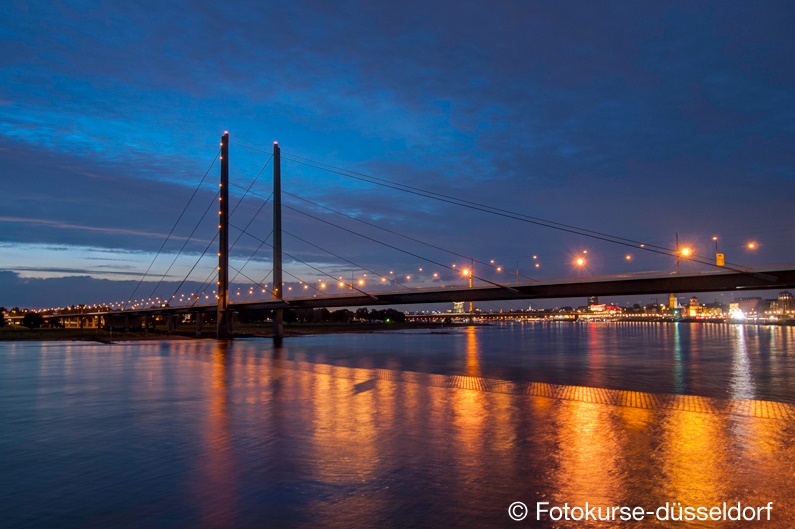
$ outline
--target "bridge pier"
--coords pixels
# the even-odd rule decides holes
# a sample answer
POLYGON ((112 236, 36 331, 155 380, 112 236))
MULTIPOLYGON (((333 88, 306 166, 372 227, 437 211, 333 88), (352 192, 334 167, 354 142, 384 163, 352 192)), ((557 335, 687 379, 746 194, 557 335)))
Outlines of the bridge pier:
POLYGON ((167 334, 172 334, 176 332, 177 326, 177 316, 175 315, 168 315, 167 318, 167 334))
POLYGON ((195 336, 197 337, 201 337, 202 335, 203 317, 203 313, 199 312, 195 314, 195 336))

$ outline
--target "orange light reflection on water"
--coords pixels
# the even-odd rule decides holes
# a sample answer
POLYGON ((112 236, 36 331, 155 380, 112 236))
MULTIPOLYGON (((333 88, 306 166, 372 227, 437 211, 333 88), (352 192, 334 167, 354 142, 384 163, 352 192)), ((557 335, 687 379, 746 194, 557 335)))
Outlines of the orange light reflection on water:
MULTIPOLYGON (((675 501, 685 505, 717 505, 726 500, 762 505, 776 500, 780 520, 792 519, 794 509, 786 503, 795 467, 795 449, 791 443, 794 427, 786 421, 715 413, 638 407, 449 387, 441 375, 416 376, 400 381, 400 371, 329 366, 281 359, 252 359, 239 354, 235 361, 220 346, 212 355, 204 454, 197 492, 206 507, 205 526, 233 525, 243 483, 236 469, 243 465, 231 449, 230 382, 236 393, 235 402, 246 402, 248 412, 265 422, 260 435, 269 440, 257 457, 292 461, 301 482, 322 483, 338 491, 359 491, 312 503, 305 511, 333 527, 361 526, 364 514, 371 525, 388 524, 402 502, 416 501, 415 492, 433 490, 435 495, 423 501, 438 502, 476 519, 515 500, 546 499, 559 504, 636 505, 652 508, 675 501)), ((487 387, 474 373, 480 373, 478 338, 466 333, 466 387, 487 387)), ((581 388, 585 399, 603 390, 581 388)), ((649 394, 639 394, 638 402, 649 402, 649 394)))
POLYGON ((229 410, 230 405, 228 381, 232 375, 229 368, 234 360, 228 357, 228 342, 219 341, 215 344, 211 361, 210 384, 208 388, 208 412, 206 416, 203 445, 205 449, 202 456, 203 464, 198 468, 203 472, 195 482, 196 491, 202 511, 201 520, 201 527, 234 527, 238 501, 238 476, 235 470, 235 461, 232 453, 229 410))

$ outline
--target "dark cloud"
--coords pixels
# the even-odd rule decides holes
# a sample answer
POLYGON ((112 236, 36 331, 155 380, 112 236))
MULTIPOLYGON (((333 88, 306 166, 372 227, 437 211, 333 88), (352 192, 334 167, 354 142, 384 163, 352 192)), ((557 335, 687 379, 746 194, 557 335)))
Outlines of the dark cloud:
MULTIPOLYGON (((3 179, 4 192, 0 197, 0 220, 7 229, 0 232, 0 241, 50 243, 124 248, 132 250, 156 250, 168 233, 191 194, 191 190, 185 186, 142 178, 133 165, 102 165, 88 158, 69 153, 58 153, 18 143, 0 144, 0 164, 4 166, 3 179)), ((200 193, 186 216, 195 223, 212 200, 211 183, 200 193)), ((190 229, 186 219, 184 231, 175 231, 175 242, 184 240, 190 229)))
MULTIPOLYGON (((268 151, 274 139, 283 147, 285 190, 462 255, 520 261, 537 252, 546 255, 554 275, 565 275, 570 252, 587 244, 604 253, 602 273, 623 249, 358 181, 291 162, 292 153, 408 185, 590 229, 671 245, 676 233, 703 246, 705 254, 715 232, 735 259, 748 263, 792 261, 792 231, 787 231, 795 180, 795 69, 793 65, 795 8, 788 2, 547 3, 417 2, 390 4, 303 1, 265 8, 250 2, 140 2, 128 3, 2 4, 0 38, 6 50, 0 71, 0 241, 86 246, 155 253, 215 155, 220 132, 232 131, 232 180, 245 187, 268 157, 243 145, 268 151), (769 233, 764 253, 746 254, 740 249, 748 237, 763 239, 769 233)), ((287 230, 316 246, 285 236, 295 257, 341 269, 349 267, 317 246, 372 268, 417 268, 419 259, 286 209, 287 230)), ((288 198, 285 203, 380 241, 446 264, 457 257, 288 198)), ((217 164, 164 250, 170 254, 179 250, 216 191, 217 164)), ((211 214, 183 250, 196 259, 215 233, 211 214)), ((270 232, 270 206, 261 211, 249 230, 261 240, 270 232)), ((260 205, 249 197, 233 222, 247 224, 260 205)), ((245 259, 261 242, 244 235, 234 251, 245 259)), ((253 191, 268 196, 269 168, 253 191)), ((649 259, 648 268, 667 269, 671 262, 649 259)), ((266 244, 253 260, 268 264, 266 244)), ((69 262, 52 268, 79 269, 69 262)), ((28 269, 52 264, 29 263, 28 269)))
MULTIPOLYGON (((79 274, 85 274, 86 270, 60 267, 30 267, 18 266, 11 270, 4 270, 0 269, 0 271, 15 272, 26 272, 51 273, 72 275, 79 274)), ((128 276, 129 272, 127 271, 113 270, 104 270, 103 274, 113 275, 128 276)), ((122 270, 129 270, 130 267, 114 267, 107 265, 101 265, 96 268, 103 268, 107 269, 114 268, 119 268, 122 270)))

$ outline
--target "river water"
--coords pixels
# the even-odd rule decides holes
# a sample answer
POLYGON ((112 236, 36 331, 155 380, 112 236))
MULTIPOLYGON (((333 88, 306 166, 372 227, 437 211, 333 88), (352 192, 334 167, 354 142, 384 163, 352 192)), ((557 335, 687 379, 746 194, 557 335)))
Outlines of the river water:
POLYGON ((119 527, 364 528, 377 527, 795 527, 795 328, 713 324, 607 323, 525 323, 431 331, 291 337, 278 349, 268 340, 137 342, 110 344, 63 342, 0 342, 0 527, 119 527), (552 520, 536 509, 586 505, 607 509, 643 507, 644 520, 552 520), (730 515, 748 507, 762 522, 672 521, 686 507, 723 510, 725 501, 730 515), (512 502, 524 502, 530 513, 520 522, 508 517, 512 502))

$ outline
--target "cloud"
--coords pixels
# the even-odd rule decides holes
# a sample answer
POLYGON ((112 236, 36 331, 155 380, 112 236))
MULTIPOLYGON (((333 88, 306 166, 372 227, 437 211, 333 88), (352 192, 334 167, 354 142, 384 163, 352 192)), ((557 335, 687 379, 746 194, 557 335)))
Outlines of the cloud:
MULTIPOLYGON (((89 158, 66 153, 58 153, 24 144, 5 144, 0 149, 0 162, 6 167, 2 177, 3 193, 0 197, 1 225, 7 227, 0 232, 0 240, 11 241, 96 246, 137 250, 156 250, 173 225, 191 194, 190 188, 167 182, 154 183, 145 178, 136 178, 135 166, 97 163, 89 158)), ((193 207, 187 211, 182 225, 172 234, 173 244, 180 244, 191 231, 188 222, 195 223, 213 199, 208 188, 199 192, 193 207)), ((209 216, 205 222, 211 226, 215 219, 209 216)), ((190 250, 203 246, 199 243, 190 250)))
MULTIPOLYGON (((80 269, 59 267, 14 267, 14 269, 4 269, 0 268, 0 271, 13 272, 35 272, 39 274, 43 273, 54 274, 58 274, 60 278, 65 275, 70 276, 86 276, 88 272, 84 269, 80 269)), ((102 274, 110 275, 129 276, 129 271, 105 270, 102 274)), ((111 268, 107 265, 100 265, 101 268, 111 268)), ((129 269, 129 267, 119 267, 123 269, 129 269)))
POLYGON ((0 222, 19 223, 33 225, 40 225, 58 228, 58 229, 79 230, 91 231, 120 236, 124 235, 140 237, 152 237, 162 239, 166 237, 167 233, 152 233, 119 228, 106 228, 98 226, 91 226, 72 224, 63 221, 43 219, 10 217, 0 216, 0 222))
MULTIPOLYGON (((464 255, 521 259, 536 251, 558 256, 586 241, 299 165, 289 157, 299 155, 416 187, 574 225, 637 239, 671 241, 675 233, 695 239, 718 233, 726 243, 788 223, 795 159, 795 74, 792 6, 787 2, 699 4, 538 3, 408 2, 397 4, 298 1, 264 9, 246 2, 229 2, 220 11, 214 2, 142 2, 119 4, 0 5, 0 41, 15 52, 0 57, 0 186, 0 242, 99 247, 154 255, 206 170, 209 176, 163 250, 173 256, 198 223, 198 229, 183 251, 196 260, 216 231, 214 216, 198 222, 217 189, 217 164, 212 164, 221 131, 231 130, 232 181, 239 186, 249 183, 268 157, 243 145, 268 151, 275 139, 282 145, 284 190, 464 255)), ((285 209, 288 231, 365 266, 415 266, 417 259, 285 209)), ((453 257, 287 198, 284 203, 443 263, 453 257)), ((291 251, 306 260, 347 266, 317 248, 293 239, 291 251)), ((265 207, 249 230, 262 240, 270 233, 270 207, 265 207)), ((770 261, 793 260, 785 237, 768 247, 770 261)), ((236 225, 246 224, 259 205, 249 198, 237 213, 236 225)), ((234 251, 246 257, 260 242, 244 236, 234 251)), ((268 167, 254 190, 268 196, 268 167)), ((253 259, 267 263, 267 248, 253 259)))

